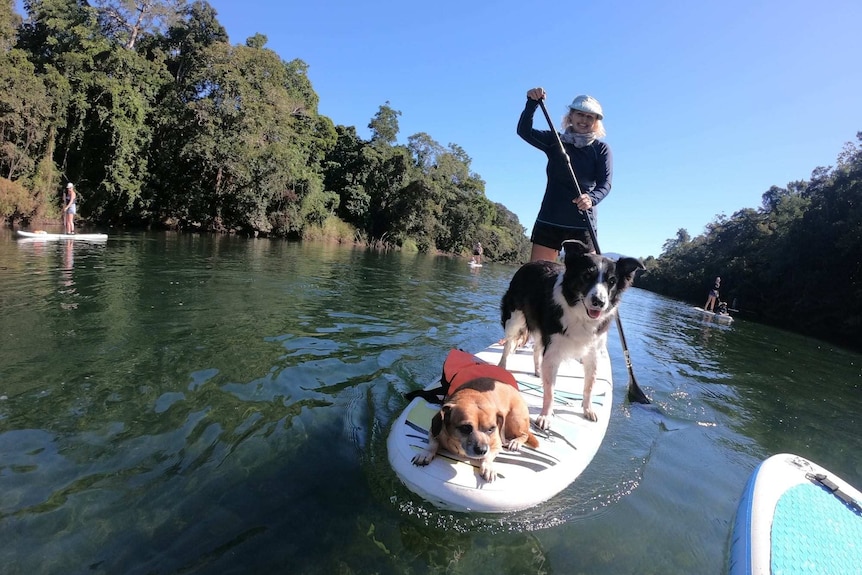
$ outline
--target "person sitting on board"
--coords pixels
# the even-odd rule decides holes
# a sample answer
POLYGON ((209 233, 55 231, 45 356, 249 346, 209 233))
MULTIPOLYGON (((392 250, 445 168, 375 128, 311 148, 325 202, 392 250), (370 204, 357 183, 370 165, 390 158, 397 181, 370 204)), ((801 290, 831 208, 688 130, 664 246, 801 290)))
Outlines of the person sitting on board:
POLYGON ((63 226, 65 234, 75 234, 74 219, 76 212, 76 194, 73 183, 69 182, 66 187, 63 198, 63 226))
POLYGON ((475 243, 473 250, 473 255, 472 262, 476 264, 481 264, 481 258, 483 254, 483 249, 480 241, 475 243))
POLYGON ((703 309, 706 311, 712 311, 719 297, 719 290, 721 278, 716 276, 714 287, 709 293, 707 301, 703 309))
POLYGON ((596 229, 597 215, 595 206, 611 192, 613 169, 611 148, 602 139, 606 134, 602 121, 604 113, 599 102, 591 96, 583 95, 577 96, 570 105, 562 121, 562 131, 559 135, 582 193, 578 193, 565 158, 560 152, 556 136, 550 130, 538 130, 533 127, 533 117, 540 101, 545 99, 546 93, 542 87, 528 90, 526 104, 517 126, 517 134, 528 143, 547 154, 547 182, 540 209, 531 234, 532 247, 530 261, 546 260, 554 262, 564 241, 572 239, 581 241, 595 251, 589 227, 596 229))

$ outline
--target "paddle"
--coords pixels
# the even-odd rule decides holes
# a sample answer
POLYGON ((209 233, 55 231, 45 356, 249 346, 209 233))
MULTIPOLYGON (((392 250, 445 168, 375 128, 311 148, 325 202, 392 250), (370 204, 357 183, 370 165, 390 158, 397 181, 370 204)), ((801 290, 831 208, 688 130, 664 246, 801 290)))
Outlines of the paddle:
MULTIPOLYGON (((649 399, 637 384, 633 370, 632 364, 619 313, 616 313, 616 323, 620 337, 627 369, 629 374, 628 389, 628 397, 629 401, 643 404, 647 404, 651 403, 649 399)), ((554 124, 549 115, 543 100, 539 100, 539 104, 543 113, 565 159, 571 177, 578 195, 583 195, 569 158, 554 124)), ((590 237, 597 254, 601 254, 596 233, 589 219, 588 215, 584 213, 587 220, 590 223, 589 230, 590 237)))

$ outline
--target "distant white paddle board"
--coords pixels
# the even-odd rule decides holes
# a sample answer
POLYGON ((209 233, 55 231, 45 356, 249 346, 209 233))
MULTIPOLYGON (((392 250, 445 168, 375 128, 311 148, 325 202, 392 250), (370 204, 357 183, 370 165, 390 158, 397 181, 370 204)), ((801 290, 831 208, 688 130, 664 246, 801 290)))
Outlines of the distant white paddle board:
POLYGON ((20 238, 49 241, 54 240, 71 240, 94 241, 103 241, 108 239, 108 234, 87 234, 83 233, 79 234, 61 234, 41 232, 30 232, 18 230, 16 233, 20 238))
MULTIPOLYGON (((597 423, 585 420, 581 404, 584 378, 582 365, 575 360, 564 363, 557 378, 554 399, 554 419, 549 433, 532 426, 540 445, 536 449, 525 446, 518 452, 503 450, 493 462, 499 474, 495 482, 487 482, 481 477, 478 467, 468 459, 441 450, 428 466, 414 466, 411 459, 426 448, 432 417, 440 410, 440 405, 430 403, 422 398, 413 398, 393 424, 387 441, 389 461, 399 479, 412 491, 439 508, 448 510, 498 513, 522 510, 542 503, 562 491, 580 475, 592 460, 605 437, 612 408, 612 376, 610 360, 606 351, 599 355, 598 377, 592 392, 592 406, 598 417, 597 423)), ((532 422, 540 414, 542 405, 542 383, 535 375, 531 348, 521 348, 507 358, 507 366, 518 381, 520 392, 528 404, 532 422)), ((475 355, 488 363, 497 364, 501 358, 502 346, 494 344, 475 355)), ((439 387, 439 379, 425 387, 431 389, 439 387)))
POLYGON ((697 310, 703 314, 711 317, 715 319, 720 322, 732 323, 734 318, 728 314, 721 314, 705 310, 700 307, 694 307, 693 309, 697 310))

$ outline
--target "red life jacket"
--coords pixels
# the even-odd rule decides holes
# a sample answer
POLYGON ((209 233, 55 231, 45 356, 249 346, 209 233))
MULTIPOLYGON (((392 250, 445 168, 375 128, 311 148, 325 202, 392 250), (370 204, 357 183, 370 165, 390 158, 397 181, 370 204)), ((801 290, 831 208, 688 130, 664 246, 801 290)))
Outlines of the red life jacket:
POLYGON ((446 396, 452 395, 461 385, 478 378, 489 378, 509 384, 518 390, 518 383, 514 376, 507 370, 496 365, 488 363, 471 354, 457 349, 452 349, 444 362, 441 386, 446 387, 446 396))
POLYGON ((518 383, 514 376, 507 370, 496 365, 488 363, 471 354, 458 349, 451 349, 445 360, 440 381, 441 387, 430 390, 417 390, 404 395, 409 401, 418 396, 432 403, 442 403, 444 398, 449 396, 461 386, 470 381, 480 378, 489 378, 509 384, 518 390, 518 383))

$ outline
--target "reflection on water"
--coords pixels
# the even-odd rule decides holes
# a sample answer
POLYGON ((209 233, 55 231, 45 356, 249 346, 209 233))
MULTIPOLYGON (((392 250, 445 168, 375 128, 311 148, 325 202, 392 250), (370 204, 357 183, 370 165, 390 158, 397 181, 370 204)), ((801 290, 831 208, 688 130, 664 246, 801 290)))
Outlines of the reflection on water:
POLYGON ((500 516, 442 513, 412 495, 395 480, 386 459, 385 440, 390 424, 405 404, 400 394, 434 380, 450 347, 477 350, 500 336, 498 301, 514 269, 492 264, 471 270, 464 260, 333 246, 221 237, 145 234, 119 236, 99 245, 76 242, 22 243, 0 234, 0 302, 5 316, 0 336, 0 528, 3 573, 566 573, 722 573, 732 515, 748 474, 762 457, 778 451, 796 451, 861 484, 858 458, 860 356, 740 320, 729 326, 706 322, 689 306, 636 289, 627 293, 621 312, 637 381, 655 401, 651 408, 624 403, 627 374, 615 333, 609 342, 616 380, 613 416, 603 448, 581 478, 557 497, 527 512, 500 516))
MULTIPOLYGON (((63 265, 61 269, 61 289, 60 293, 72 296, 75 294, 73 270, 74 272, 74 240, 66 240, 62 241, 63 251, 63 265)), ((77 306, 77 302, 71 301, 72 302, 60 304, 65 309, 75 309, 77 306)))

